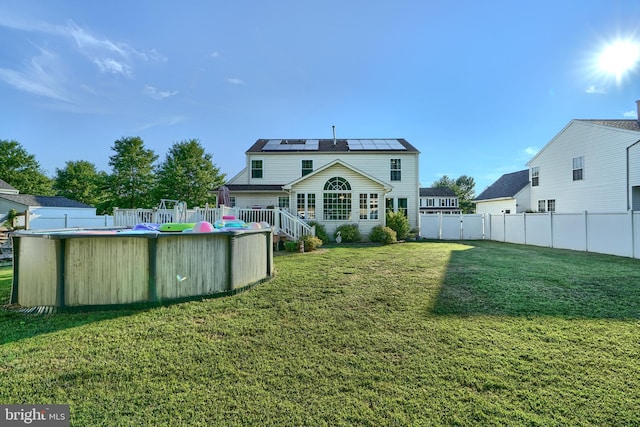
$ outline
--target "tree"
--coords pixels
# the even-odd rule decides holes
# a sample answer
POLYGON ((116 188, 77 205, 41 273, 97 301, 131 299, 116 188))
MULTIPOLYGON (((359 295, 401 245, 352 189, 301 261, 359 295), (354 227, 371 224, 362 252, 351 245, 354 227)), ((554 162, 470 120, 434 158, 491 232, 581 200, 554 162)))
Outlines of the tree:
POLYGON ((456 193, 462 213, 473 213, 474 209, 472 200, 475 198, 475 182, 473 178, 465 175, 461 176, 455 180, 445 175, 438 180, 432 183, 432 187, 441 188, 450 188, 456 193))
POLYGON ((112 172, 106 180, 111 194, 109 207, 134 208, 140 208, 151 207, 153 190, 155 186, 154 163, 158 157, 151 149, 145 149, 143 140, 139 137, 124 137, 115 141, 112 150, 116 153, 109 158, 109 164, 112 168, 112 172))
POLYGON ((2 179, 14 187, 22 194, 45 195, 52 195, 53 191, 50 179, 45 175, 36 159, 34 155, 28 153, 17 141, 11 140, 0 140, 0 179, 2 179))
POLYGON ((207 153, 196 138, 175 143, 170 149, 165 159, 156 169, 157 185, 155 193, 158 201, 163 198, 178 200, 186 202, 188 206, 203 206, 214 201, 212 191, 224 184, 225 175, 220 173, 219 168, 212 163, 212 155, 207 153))
POLYGON ((106 196, 105 192, 106 188, 107 174, 104 172, 98 172, 94 164, 87 161, 79 160, 81 161, 67 161, 64 169, 60 169, 56 168, 56 175, 54 178, 53 187, 56 191, 57 195, 62 196, 90 205, 98 207, 105 202, 106 196))

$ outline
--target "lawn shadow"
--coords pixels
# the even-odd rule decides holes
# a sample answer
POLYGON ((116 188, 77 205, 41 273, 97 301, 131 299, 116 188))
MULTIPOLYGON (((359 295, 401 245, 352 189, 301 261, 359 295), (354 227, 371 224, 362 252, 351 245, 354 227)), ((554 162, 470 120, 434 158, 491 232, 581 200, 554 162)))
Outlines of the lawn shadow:
POLYGON ((439 293, 431 310, 432 314, 470 316, 479 315, 512 316, 548 316, 569 318, 618 319, 640 319, 640 261, 623 257, 494 242, 482 241, 478 242, 463 242, 471 249, 460 251, 451 251, 449 262, 439 293))

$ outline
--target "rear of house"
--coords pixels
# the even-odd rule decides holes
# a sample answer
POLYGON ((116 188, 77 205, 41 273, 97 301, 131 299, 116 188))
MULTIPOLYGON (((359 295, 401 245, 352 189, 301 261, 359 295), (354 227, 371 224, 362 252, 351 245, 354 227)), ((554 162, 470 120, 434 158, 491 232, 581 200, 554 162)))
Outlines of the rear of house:
POLYGON ((316 221, 324 225, 331 234, 341 224, 357 224, 362 234, 366 236, 375 225, 384 225, 386 211, 400 211, 406 215, 412 228, 418 227, 419 180, 418 160, 420 152, 404 139, 260 139, 246 151, 246 167, 226 184, 229 189, 232 203, 239 208, 255 208, 278 207, 286 210, 307 221, 316 221))

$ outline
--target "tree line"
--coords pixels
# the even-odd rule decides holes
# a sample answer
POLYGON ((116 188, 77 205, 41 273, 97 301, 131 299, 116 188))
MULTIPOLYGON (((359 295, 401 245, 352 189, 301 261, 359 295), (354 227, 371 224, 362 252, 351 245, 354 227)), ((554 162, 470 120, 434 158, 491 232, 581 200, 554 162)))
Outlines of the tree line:
POLYGON ((18 141, 10 140, 0 140, 0 178, 17 189, 21 194, 54 195, 66 197, 96 207, 98 214, 111 214, 114 207, 127 208, 150 208, 158 205, 163 198, 184 201, 189 206, 202 206, 216 202, 212 191, 225 183, 225 176, 213 162, 213 156, 205 151, 198 139, 191 139, 173 143, 162 162, 157 163, 159 156, 151 149, 146 148, 141 137, 124 137, 115 141, 111 149, 114 153, 109 158, 110 173, 99 171, 93 163, 83 160, 67 161, 63 169, 55 169, 55 175, 51 178, 46 176, 35 156, 27 152, 18 141))

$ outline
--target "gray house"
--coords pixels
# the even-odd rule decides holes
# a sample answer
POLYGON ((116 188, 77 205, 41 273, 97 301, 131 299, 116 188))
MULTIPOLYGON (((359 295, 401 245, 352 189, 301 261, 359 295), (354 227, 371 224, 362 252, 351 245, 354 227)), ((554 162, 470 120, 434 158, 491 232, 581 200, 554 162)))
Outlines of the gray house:
POLYGON ((530 209, 530 200, 529 169, 521 171, 505 174, 481 193, 480 195, 473 200, 476 205, 476 213, 481 214, 485 213, 494 214, 505 214, 525 212, 530 209))

